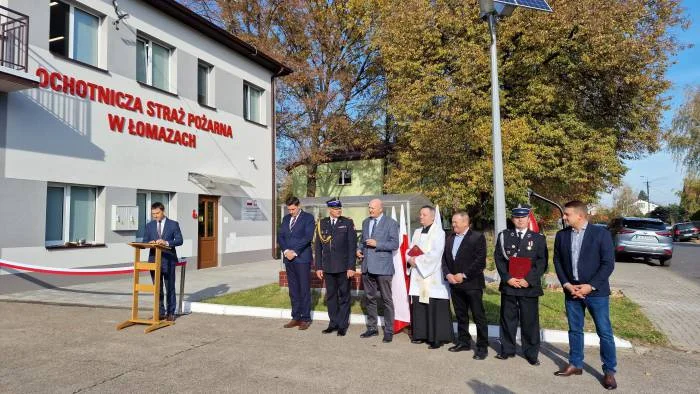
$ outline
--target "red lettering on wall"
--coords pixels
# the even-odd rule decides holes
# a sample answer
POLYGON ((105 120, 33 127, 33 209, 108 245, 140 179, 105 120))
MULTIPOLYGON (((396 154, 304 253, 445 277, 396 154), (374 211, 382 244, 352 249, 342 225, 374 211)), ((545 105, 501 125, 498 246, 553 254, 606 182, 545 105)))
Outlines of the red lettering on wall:
POLYGON ((108 114, 108 120, 109 126, 112 131, 123 133, 123 131, 125 123, 125 119, 124 117, 111 114, 108 114))
MULTIPOLYGON (((40 66, 35 73, 39 80, 39 87, 68 95, 73 96, 130 111, 144 114, 144 107, 142 98, 122 91, 102 86, 93 82, 87 81, 57 72, 52 72, 40 66)), ((124 127, 128 129, 128 134, 159 141, 188 147, 196 148, 196 135, 194 134, 146 122, 138 121, 122 116, 109 113, 107 117, 109 129, 114 132, 124 133, 124 127)), ((146 116, 161 119, 168 122, 178 124, 225 137, 232 138, 232 129, 230 125, 207 118, 206 114, 198 115, 186 112, 182 107, 172 107, 153 101, 146 101, 146 116)))

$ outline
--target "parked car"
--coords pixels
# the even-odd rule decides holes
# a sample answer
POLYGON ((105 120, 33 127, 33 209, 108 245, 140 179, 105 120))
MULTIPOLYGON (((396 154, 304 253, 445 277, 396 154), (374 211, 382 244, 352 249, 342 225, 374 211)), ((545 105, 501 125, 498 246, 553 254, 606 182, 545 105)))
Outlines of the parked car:
POLYGON ((684 222, 682 223, 677 223, 672 227, 673 240, 676 242, 680 242, 694 239, 698 239, 700 236, 700 230, 691 222, 684 222))
POLYGON ((660 265, 670 265, 673 253, 673 243, 672 234, 661 220, 649 218, 625 217, 613 219, 609 227, 615 247, 616 257, 628 256, 635 257, 653 258, 659 260, 660 265))

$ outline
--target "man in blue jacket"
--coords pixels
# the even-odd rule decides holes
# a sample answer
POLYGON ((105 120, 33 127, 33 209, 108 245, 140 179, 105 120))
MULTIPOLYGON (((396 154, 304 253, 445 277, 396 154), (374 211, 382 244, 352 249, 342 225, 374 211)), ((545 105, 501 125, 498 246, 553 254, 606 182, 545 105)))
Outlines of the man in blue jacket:
POLYGON ((307 330, 311 323, 311 290, 310 286, 311 276, 312 250, 311 246, 315 225, 315 220, 312 214, 303 211, 300 207, 300 200, 296 197, 291 197, 286 200, 287 209, 289 214, 284 216, 278 232, 278 243, 283 252, 283 260, 285 265, 290 298, 292 306, 292 320, 285 324, 284 328, 292 328, 296 327, 300 330, 307 330))
POLYGON ((368 204, 369 217, 363 221, 361 239, 358 249, 356 253, 358 258, 362 259, 361 269, 365 294, 365 301, 367 317, 367 329, 360 337, 367 338, 378 335, 378 320, 377 303, 379 296, 383 300, 384 312, 384 328, 383 343, 390 343, 393 339, 394 309, 391 286, 394 273, 393 252, 399 248, 399 225, 395 220, 383 214, 383 202, 379 199, 373 199, 368 204))
MULTIPOLYGON (((161 320, 166 319, 169 321, 174 321, 175 307, 176 303, 175 286, 175 271, 178 258, 175 247, 183 245, 183 237, 178 222, 165 217, 164 206, 161 202, 156 202, 151 205, 151 214, 153 220, 146 224, 144 236, 142 243, 153 243, 170 247, 171 248, 162 250, 161 261, 161 275, 159 307, 160 317, 161 320), (164 282, 167 293, 167 316, 163 300, 164 298, 163 286, 164 282)), ((155 262, 155 249, 150 249, 149 256, 149 262, 155 262)), ((151 276, 155 283, 154 272, 151 270, 151 276)))
POLYGON ((609 297, 610 293, 609 278, 614 269, 615 257, 614 248, 611 235, 605 228, 589 225, 587 218, 587 207, 585 203, 575 200, 565 204, 564 217, 570 226, 556 233, 554 249, 554 263, 559 281, 564 289, 566 313, 569 325, 569 365, 554 374, 558 376, 582 375, 584 352, 584 337, 583 332, 585 311, 587 308, 593 319, 600 342, 600 352, 604 377, 601 383, 607 390, 615 389, 617 385, 615 378, 617 364, 615 344, 609 314, 609 297))

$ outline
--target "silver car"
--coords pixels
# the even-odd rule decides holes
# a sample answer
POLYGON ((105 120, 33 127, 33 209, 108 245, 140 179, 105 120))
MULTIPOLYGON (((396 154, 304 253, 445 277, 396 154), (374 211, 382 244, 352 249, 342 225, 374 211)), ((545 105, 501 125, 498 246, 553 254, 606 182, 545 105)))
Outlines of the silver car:
POLYGON ((614 244, 617 257, 625 256, 651 258, 658 259, 661 266, 670 265, 673 252, 673 245, 672 232, 667 229, 665 223, 658 219, 630 217, 613 219, 609 227, 610 231, 613 237, 614 244))

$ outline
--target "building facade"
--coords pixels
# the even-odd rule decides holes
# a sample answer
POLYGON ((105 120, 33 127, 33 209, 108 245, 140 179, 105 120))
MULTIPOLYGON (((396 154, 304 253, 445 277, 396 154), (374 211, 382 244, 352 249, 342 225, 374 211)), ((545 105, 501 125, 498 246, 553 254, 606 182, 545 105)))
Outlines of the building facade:
POLYGON ((197 267, 206 268, 271 258, 274 245, 274 79, 292 72, 286 66, 171 0, 119 1, 117 10, 110 0, 0 0, 0 24, 11 27, 27 18, 25 28, 7 33, 0 58, 0 212, 4 226, 0 226, 0 259, 61 268, 121 265, 129 262, 133 254, 126 243, 139 240, 145 223, 150 219, 150 204, 160 200, 166 207, 166 215, 180 223, 185 243, 177 251, 197 267), (23 49, 27 60, 22 67, 23 49))
POLYGON ((648 214, 658 207, 658 205, 644 200, 637 200, 632 204, 638 208, 642 215, 646 215, 648 214))
MULTIPOLYGON (((318 164, 316 180, 316 192, 314 197, 332 196, 334 197, 379 195, 383 193, 384 173, 384 160, 380 158, 372 159, 344 160, 318 164)), ((292 193, 297 196, 306 196, 308 177, 307 168, 304 164, 295 166, 289 170, 292 183, 292 193)))

